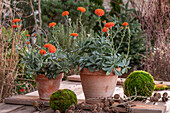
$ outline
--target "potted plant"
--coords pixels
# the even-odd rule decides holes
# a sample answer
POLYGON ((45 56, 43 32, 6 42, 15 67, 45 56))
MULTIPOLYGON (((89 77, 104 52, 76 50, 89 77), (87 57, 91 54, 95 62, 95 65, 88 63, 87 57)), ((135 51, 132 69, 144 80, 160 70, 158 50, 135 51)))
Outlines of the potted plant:
MULTIPOLYGON (((128 66, 130 61, 130 58, 128 58, 128 52, 127 52, 126 56, 124 53, 119 54, 118 51, 122 43, 124 36, 125 38, 125 33, 129 33, 129 42, 127 42, 128 47, 128 51, 129 51, 130 47, 130 30, 127 22, 123 23, 120 27, 118 23, 110 22, 106 23, 105 21, 103 22, 105 27, 100 31, 102 31, 100 36, 96 37, 91 36, 87 38, 82 42, 79 43, 79 48, 76 50, 79 52, 78 55, 75 60, 76 60, 76 64, 79 68, 81 81, 82 83, 83 90, 85 95, 86 103, 96 103, 100 102, 102 97, 110 97, 113 95, 116 85, 118 76, 120 76, 127 71, 130 67, 128 66), (121 41, 118 47, 115 47, 114 43, 114 39, 118 33, 122 35, 121 40, 121 41), (115 31, 112 29, 114 26, 115 31)), ((101 9, 98 9, 94 12, 97 14, 102 15, 101 9)))
POLYGON ((54 45, 50 44, 45 44, 43 48, 36 49, 32 49, 31 45, 29 43, 28 46, 28 50, 23 51, 24 54, 22 54, 22 62, 25 63, 25 67, 26 73, 34 75, 35 81, 36 79, 36 84, 40 98, 41 99, 49 100, 51 94, 58 90, 60 86, 60 82, 62 81, 63 75, 64 72, 68 72, 69 68, 68 66, 67 57, 65 53, 60 49, 55 50, 57 49, 56 48, 54 45))
MULTIPOLYGON (((39 46, 38 43, 34 39, 38 40, 38 37, 35 33, 34 36, 27 35, 26 43, 23 47, 23 45, 18 46, 21 51, 23 51, 23 54, 21 54, 22 58, 22 61, 25 65, 25 70, 27 74, 29 74, 33 75, 36 81, 36 84, 38 91, 40 99, 50 100, 49 99, 51 95, 51 94, 58 90, 63 77, 63 73, 67 73, 69 70, 69 65, 67 57, 67 55, 61 48, 57 42, 56 46, 55 46, 51 44, 45 44, 43 45, 44 42, 41 37, 40 44, 43 46, 39 46), (29 41, 29 40, 33 40, 31 44, 29 41)), ((49 24, 50 25, 48 26, 53 28, 57 24, 53 22, 49 24)))

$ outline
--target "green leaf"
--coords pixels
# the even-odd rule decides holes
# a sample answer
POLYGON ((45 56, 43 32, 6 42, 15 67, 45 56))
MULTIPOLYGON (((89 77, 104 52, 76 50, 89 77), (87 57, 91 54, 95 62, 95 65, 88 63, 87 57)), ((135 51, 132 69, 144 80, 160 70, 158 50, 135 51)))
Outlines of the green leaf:
POLYGON ((107 72, 106 75, 108 75, 113 71, 114 65, 112 65, 107 72))
POLYGON ((94 72, 94 69, 92 67, 88 67, 88 68, 90 72, 94 72))
POLYGON ((122 74, 124 74, 126 72, 126 68, 123 68, 122 70, 122 74))
POLYGON ((115 75, 121 76, 122 74, 115 68, 114 67, 115 75))

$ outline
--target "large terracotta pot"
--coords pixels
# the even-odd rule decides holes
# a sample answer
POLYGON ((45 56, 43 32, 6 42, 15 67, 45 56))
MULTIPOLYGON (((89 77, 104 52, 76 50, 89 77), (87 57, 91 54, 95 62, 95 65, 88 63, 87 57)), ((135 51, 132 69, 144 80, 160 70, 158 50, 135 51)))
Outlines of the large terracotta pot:
POLYGON ((55 79, 50 79, 50 80, 44 75, 38 75, 35 77, 36 81, 36 87, 37 87, 40 99, 47 100, 49 100, 52 93, 56 92, 59 88, 60 86, 61 80, 62 82, 63 74, 61 74, 55 79))
MULTIPOLYGON (((118 76, 113 74, 112 72, 111 74, 107 76, 106 73, 101 70, 92 72, 89 71, 88 68, 83 68, 80 72, 80 76, 83 89, 83 90, 85 97, 86 103, 92 104, 96 103, 101 102, 102 99, 98 99, 101 97, 111 97, 113 95, 117 82, 117 80, 118 76)), ((116 69, 119 71, 122 69, 120 68, 116 69)))

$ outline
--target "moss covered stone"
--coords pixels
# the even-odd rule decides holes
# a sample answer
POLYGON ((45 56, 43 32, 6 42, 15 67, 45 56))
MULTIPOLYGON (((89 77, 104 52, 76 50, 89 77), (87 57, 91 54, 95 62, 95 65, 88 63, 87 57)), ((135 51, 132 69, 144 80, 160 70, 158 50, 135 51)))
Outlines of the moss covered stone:
POLYGON ((66 109, 70 107, 70 105, 75 104, 73 105, 77 105, 77 99, 76 94, 72 91, 68 89, 62 89, 64 90, 59 90, 52 94, 50 98, 50 107, 54 110, 60 110, 60 112, 65 112, 66 109))
MULTIPOLYGON (((130 96, 134 96, 135 94, 135 88, 136 86, 137 95, 140 96, 149 96, 147 97, 151 96, 155 88, 155 85, 154 80, 152 76, 152 75, 147 72, 143 71, 135 71, 131 73, 127 78, 124 83, 124 91, 125 95, 129 97, 130 96)), ((141 98, 137 98, 140 99, 141 101, 141 98)))

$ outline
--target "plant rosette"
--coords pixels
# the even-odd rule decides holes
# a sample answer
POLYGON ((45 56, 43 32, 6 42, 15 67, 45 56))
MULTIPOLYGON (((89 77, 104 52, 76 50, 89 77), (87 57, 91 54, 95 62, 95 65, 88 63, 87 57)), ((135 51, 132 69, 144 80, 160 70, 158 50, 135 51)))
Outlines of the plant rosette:
POLYGON ((56 79, 59 74, 64 73, 69 71, 68 61, 67 56, 61 49, 56 49, 53 45, 49 44, 50 45, 52 46, 52 48, 48 47, 47 49, 46 45, 49 45, 47 44, 45 44, 43 48, 39 50, 34 49, 30 48, 29 47, 27 51, 24 51, 22 62, 26 64, 25 65, 26 73, 33 74, 36 78, 37 74, 42 75, 47 75, 45 76, 49 79, 56 79))
POLYGON ((34 77, 36 80, 37 88, 39 93, 40 99, 50 100, 49 99, 51 94, 58 90, 62 79, 63 75, 62 73, 66 73, 69 71, 69 67, 68 63, 67 56, 61 49, 56 49, 56 47, 54 45, 50 44, 45 44, 43 48, 35 49, 33 49, 31 45, 30 47, 29 45, 28 50, 24 50, 22 56, 22 61, 25 65, 25 67, 26 73, 34 75, 34 77))
POLYGON ((103 28, 101 36, 96 37, 90 37, 79 43, 79 48, 77 49, 78 53, 78 55, 76 58, 76 63, 79 68, 81 80, 83 88, 84 93, 85 93, 86 102, 89 103, 94 103, 102 101, 99 98, 102 97, 110 97, 113 95, 116 85, 118 76, 120 76, 127 71, 130 67, 128 66, 130 62, 130 58, 128 58, 129 51, 126 55, 123 53, 119 54, 118 51, 121 46, 124 37, 126 32, 129 33, 128 51, 130 48, 130 31, 128 28, 122 29, 120 25, 116 25, 112 22, 110 22, 105 24, 105 28, 103 28), (120 43, 118 47, 115 46, 114 43, 113 39, 116 37, 117 33, 121 33, 122 35, 120 43), (116 31, 112 31, 112 27, 116 27, 116 31), (95 101, 97 97, 100 101, 95 101), (105 33, 110 34, 108 35, 104 35, 105 33))

